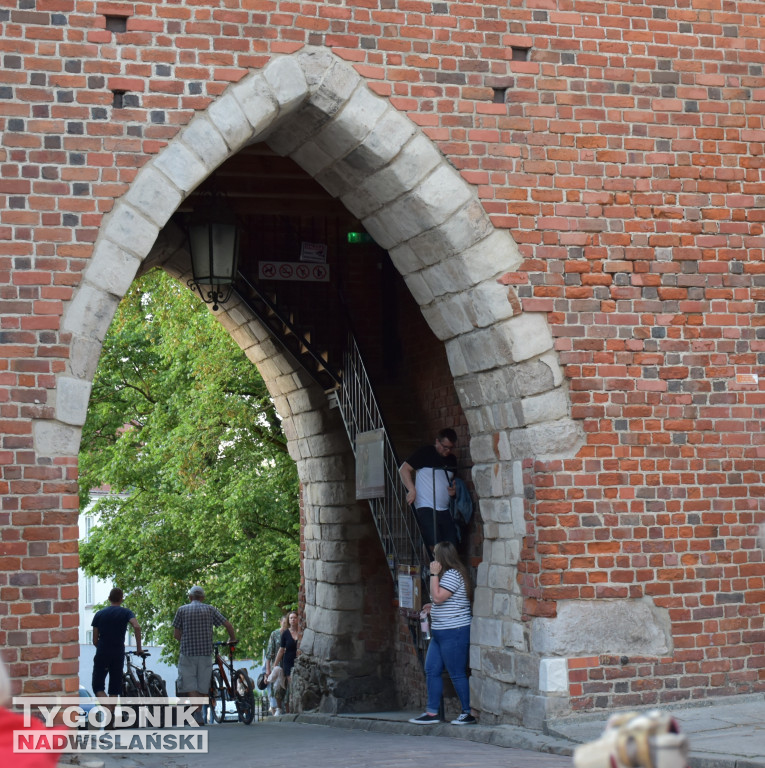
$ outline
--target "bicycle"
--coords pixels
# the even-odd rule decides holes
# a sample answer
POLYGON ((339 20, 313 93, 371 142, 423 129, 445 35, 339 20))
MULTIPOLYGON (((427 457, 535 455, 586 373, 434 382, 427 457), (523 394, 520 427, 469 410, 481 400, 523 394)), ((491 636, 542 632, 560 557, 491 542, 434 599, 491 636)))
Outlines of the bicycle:
POLYGON ((151 654, 147 651, 138 652, 134 651, 125 651, 126 668, 123 677, 123 695, 130 698, 149 697, 167 697, 166 683, 158 674, 146 669, 146 658, 151 654), (142 663, 139 667, 131 661, 130 656, 136 656, 141 658, 142 663))
POLYGON ((236 642, 214 642, 214 651, 213 670, 209 694, 209 705, 214 721, 218 723, 224 722, 226 718, 226 701, 229 700, 235 704, 238 720, 246 725, 252 724, 255 714, 254 684, 245 669, 234 670, 233 662, 236 642), (219 650, 220 646, 228 646, 228 661, 222 657, 219 650))

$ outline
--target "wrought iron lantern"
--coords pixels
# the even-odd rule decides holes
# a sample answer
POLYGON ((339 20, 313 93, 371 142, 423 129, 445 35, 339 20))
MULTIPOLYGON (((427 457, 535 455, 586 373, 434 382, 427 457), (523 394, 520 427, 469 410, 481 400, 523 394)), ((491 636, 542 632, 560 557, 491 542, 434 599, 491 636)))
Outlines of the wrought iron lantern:
POLYGON ((189 218, 186 228, 189 252, 191 256, 193 278, 188 281, 188 286, 197 291, 204 302, 213 305, 213 311, 217 311, 219 304, 225 303, 230 298, 237 270, 239 243, 239 228, 236 216, 221 193, 214 191, 203 195, 200 204, 189 218))

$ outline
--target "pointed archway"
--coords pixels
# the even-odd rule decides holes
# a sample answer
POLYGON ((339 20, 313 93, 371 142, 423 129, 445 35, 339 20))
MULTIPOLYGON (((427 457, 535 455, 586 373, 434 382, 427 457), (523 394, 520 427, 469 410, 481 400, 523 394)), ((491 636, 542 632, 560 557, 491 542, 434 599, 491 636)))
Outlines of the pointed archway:
MULTIPOLYGON (((199 114, 155 157, 147 163, 104 222, 85 276, 66 312, 62 328, 72 336, 68 368, 58 376, 54 418, 34 422, 37 452, 47 456, 76 456, 101 345, 118 303, 149 254, 179 277, 185 277, 188 261, 169 230, 158 236, 184 199, 217 167, 247 144, 265 142, 280 154, 289 155, 350 210, 391 257, 436 337, 444 342, 455 384, 470 426, 474 481, 484 522, 484 557, 478 573, 471 658, 474 704, 500 721, 519 719, 509 714, 524 706, 514 693, 517 676, 501 659, 509 653, 535 660, 522 615, 522 595, 515 573, 525 527, 523 459, 573 455, 582 443, 582 429, 571 419, 568 395, 544 313, 521 312, 519 301, 502 277, 516 270, 522 261, 510 233, 494 228, 473 189, 416 126, 385 99, 374 94, 352 66, 323 49, 306 48, 289 56, 279 57, 226 90, 207 110, 199 114)), ((334 541, 332 530, 355 523, 347 448, 337 446, 338 426, 297 369, 270 341, 267 331, 233 300, 218 315, 262 373, 282 416, 304 490, 309 541, 304 560, 307 599, 304 653, 338 662, 363 677, 360 611, 363 605, 357 552, 350 541, 334 541)))

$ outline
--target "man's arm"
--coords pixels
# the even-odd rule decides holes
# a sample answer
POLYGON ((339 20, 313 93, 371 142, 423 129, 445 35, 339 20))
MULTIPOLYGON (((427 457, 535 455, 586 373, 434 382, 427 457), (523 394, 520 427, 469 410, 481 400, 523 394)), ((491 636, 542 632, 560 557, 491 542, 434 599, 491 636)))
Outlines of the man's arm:
POLYGON ((234 629, 232 625, 229 621, 225 620, 223 623, 223 625, 229 633, 229 642, 236 642, 236 634, 234 629))
POLYGON ((140 625, 135 617, 134 617, 129 620, 129 622, 133 628, 136 640, 136 651, 139 653, 142 653, 141 636, 142 638, 140 625))
POLYGON ((403 483, 407 490, 406 500, 408 504, 413 504, 416 497, 415 474, 415 469, 405 460, 399 469, 399 473, 403 483))
POLYGON ((93 633, 92 637, 94 646, 97 646, 99 637, 99 632, 98 627, 93 627, 93 633))
POLYGON ((176 640, 181 641, 182 631, 180 628, 176 627, 174 629, 174 636, 176 640))

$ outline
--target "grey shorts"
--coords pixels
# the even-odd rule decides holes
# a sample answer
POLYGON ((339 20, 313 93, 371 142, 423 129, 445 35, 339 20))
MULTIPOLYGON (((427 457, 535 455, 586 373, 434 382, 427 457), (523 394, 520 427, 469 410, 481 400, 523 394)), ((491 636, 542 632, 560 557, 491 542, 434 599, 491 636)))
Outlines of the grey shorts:
POLYGON ((188 693, 194 691, 206 696, 209 690, 212 673, 212 659, 211 655, 199 656, 188 656, 182 654, 179 656, 177 690, 182 693, 188 693))

